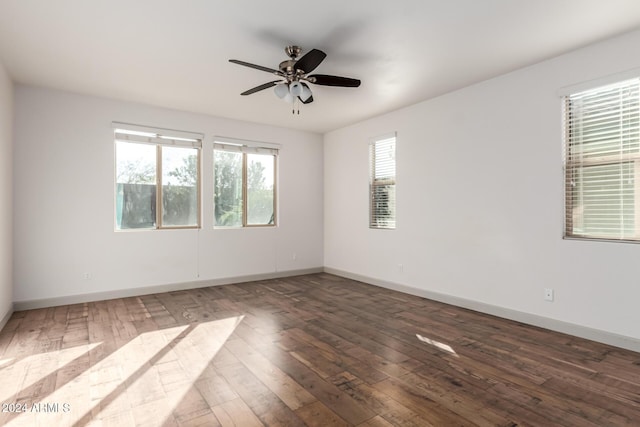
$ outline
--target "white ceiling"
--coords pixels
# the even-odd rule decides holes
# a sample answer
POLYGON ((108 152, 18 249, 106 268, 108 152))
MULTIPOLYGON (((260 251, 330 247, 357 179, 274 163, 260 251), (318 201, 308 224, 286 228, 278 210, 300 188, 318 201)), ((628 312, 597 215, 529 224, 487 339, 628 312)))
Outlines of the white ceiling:
POLYGON ((424 100, 540 61, 587 44, 640 27, 640 0, 332 0, 312 1, 213 0, 0 0, 0 60, 16 82, 310 131, 321 133, 424 100), (301 106, 299 115, 291 115, 291 106, 276 98, 272 89, 241 97, 243 91, 276 78, 271 74, 227 62, 232 58, 274 68, 286 57, 283 48, 290 44, 321 49, 329 56, 314 72, 352 77, 363 80, 360 89, 313 86, 315 103, 301 106))

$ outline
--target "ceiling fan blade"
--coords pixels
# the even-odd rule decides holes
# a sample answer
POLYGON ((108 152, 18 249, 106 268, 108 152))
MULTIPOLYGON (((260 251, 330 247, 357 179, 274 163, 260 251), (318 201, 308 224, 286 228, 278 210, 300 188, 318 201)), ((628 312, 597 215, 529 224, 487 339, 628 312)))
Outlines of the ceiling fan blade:
POLYGON ((232 59, 230 59, 229 62, 237 64, 267 72, 279 75, 281 74, 281 71, 266 67, 261 66, 238 60, 232 59))
POLYGON ((314 100, 312 94, 310 97, 305 100, 304 100, 300 97, 298 97, 300 101, 304 104, 309 104, 313 102, 314 100))
POLYGON ((308 76, 308 81, 315 84, 328 86, 351 87, 359 87, 361 83, 361 80, 344 77, 328 75, 316 74, 317 75, 308 76))
POLYGON ((281 82, 280 80, 276 80, 271 82, 265 83, 261 85, 257 86, 242 93, 240 94, 243 95, 249 95, 268 88, 272 87, 281 82))
POLYGON ((295 63, 294 68, 296 71, 301 70, 307 73, 312 71, 325 59, 326 55, 323 51, 317 49, 313 49, 304 55, 295 63))

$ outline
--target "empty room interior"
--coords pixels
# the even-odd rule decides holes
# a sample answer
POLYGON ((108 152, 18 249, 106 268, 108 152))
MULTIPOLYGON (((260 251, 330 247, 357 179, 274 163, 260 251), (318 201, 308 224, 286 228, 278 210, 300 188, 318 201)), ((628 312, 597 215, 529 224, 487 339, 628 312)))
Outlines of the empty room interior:
POLYGON ((640 3, 635 0, 479 0, 271 2, 76 0, 0 1, 0 426, 640 426, 640 3))

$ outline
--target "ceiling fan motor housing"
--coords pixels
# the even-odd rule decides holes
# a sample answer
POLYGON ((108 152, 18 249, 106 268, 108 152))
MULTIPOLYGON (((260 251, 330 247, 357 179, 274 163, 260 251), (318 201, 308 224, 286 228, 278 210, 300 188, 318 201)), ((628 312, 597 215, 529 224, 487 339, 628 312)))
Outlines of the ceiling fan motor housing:
POLYGON ((293 60, 286 60, 282 62, 279 64, 279 68, 285 75, 285 77, 291 76, 297 73, 294 68, 296 61, 296 60, 291 59, 293 60))
POLYGON ((285 48, 285 52, 290 58, 294 60, 299 56, 303 49, 298 46, 292 45, 293 46, 288 46, 285 48))
POLYGON ((283 61, 279 64, 279 69, 283 74, 288 83, 292 82, 297 81, 305 76, 305 70, 295 68, 298 58, 302 51, 302 48, 298 46, 292 45, 285 48, 285 52, 291 59, 283 61))

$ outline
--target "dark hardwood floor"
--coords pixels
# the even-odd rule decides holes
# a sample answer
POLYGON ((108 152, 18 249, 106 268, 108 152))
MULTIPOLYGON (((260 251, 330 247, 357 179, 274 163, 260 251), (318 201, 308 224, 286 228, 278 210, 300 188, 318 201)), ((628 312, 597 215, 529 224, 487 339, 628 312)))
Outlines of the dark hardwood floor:
POLYGON ((640 426, 640 354, 395 292, 327 274, 303 276, 16 312, 0 334, 0 425, 33 426, 109 425, 296 426, 613 426, 640 426))

